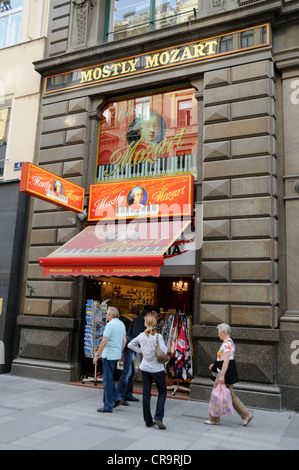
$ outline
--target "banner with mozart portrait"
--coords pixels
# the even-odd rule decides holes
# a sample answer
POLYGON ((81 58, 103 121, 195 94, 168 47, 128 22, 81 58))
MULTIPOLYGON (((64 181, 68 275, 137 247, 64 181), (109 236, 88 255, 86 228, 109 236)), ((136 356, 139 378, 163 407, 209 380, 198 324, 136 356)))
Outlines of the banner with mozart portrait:
POLYGON ((29 162, 24 162, 22 166, 22 171, 19 191, 45 201, 70 210, 77 213, 83 212, 84 208, 85 189, 42 168, 29 162))
POLYGON ((194 179, 193 175, 180 175, 182 176, 151 178, 118 182, 114 182, 90 185, 90 189, 88 215, 88 221, 93 222, 101 220, 109 221, 119 219, 132 219, 136 217, 143 218, 158 218, 191 217, 193 213, 194 179))
POLYGON ((181 88, 170 91, 136 96, 116 101, 111 101, 102 109, 99 133, 96 174, 95 181, 122 180, 132 178, 186 174, 196 174, 197 139, 198 131, 198 105, 192 88, 181 88))

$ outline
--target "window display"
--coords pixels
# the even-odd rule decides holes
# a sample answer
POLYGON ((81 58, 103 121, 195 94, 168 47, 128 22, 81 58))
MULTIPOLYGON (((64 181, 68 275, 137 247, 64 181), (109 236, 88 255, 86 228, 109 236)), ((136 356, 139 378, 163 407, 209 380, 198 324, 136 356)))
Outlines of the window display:
POLYGON ((98 280, 101 291, 101 299, 110 299, 112 305, 119 309, 122 314, 129 315, 138 315, 145 305, 154 305, 157 297, 157 284, 155 283, 139 281, 132 281, 125 279, 116 279, 112 277, 108 279, 101 277, 98 280))

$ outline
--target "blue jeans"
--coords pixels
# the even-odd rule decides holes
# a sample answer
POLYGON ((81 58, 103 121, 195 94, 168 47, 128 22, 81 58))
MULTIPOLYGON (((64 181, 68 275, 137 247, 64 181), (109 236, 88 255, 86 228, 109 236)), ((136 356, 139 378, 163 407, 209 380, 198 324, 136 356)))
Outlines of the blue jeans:
POLYGON ((119 380, 117 390, 120 395, 122 400, 132 397, 133 387, 133 382, 135 374, 133 368, 133 364, 134 352, 130 349, 126 347, 123 351, 123 361, 124 367, 119 380))
POLYGON ((121 399, 119 393, 118 393, 113 379, 113 375, 117 360, 109 360, 105 358, 102 358, 103 370, 103 379, 104 393, 103 395, 104 409, 111 411, 113 411, 113 406, 114 402, 121 399))
POLYGON ((158 390, 158 398, 154 418, 159 420, 162 422, 164 415, 164 409, 167 393, 167 389, 165 375, 165 371, 153 373, 142 371, 143 385, 143 415, 145 423, 149 426, 152 421, 152 416, 150 406, 152 383, 152 379, 155 382, 158 390))

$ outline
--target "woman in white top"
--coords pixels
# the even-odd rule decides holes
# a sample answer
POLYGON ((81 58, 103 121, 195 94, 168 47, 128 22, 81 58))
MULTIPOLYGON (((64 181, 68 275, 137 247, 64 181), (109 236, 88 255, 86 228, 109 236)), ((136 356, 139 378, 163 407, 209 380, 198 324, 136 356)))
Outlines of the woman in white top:
MULTIPOLYGON (((158 362, 155 355, 156 347, 156 317, 150 314, 145 317, 145 322, 146 330, 141 333, 128 344, 129 348, 138 353, 142 353, 143 357, 140 365, 140 369, 142 373, 143 383, 143 414, 145 423, 147 427, 157 424, 160 429, 166 429, 165 425, 162 423, 164 415, 164 409, 167 392, 164 365, 158 362), (152 417, 150 406, 152 384, 152 380, 155 381, 158 391, 158 397, 154 419, 152 417)), ((158 334, 159 345, 163 352, 167 354, 167 349, 164 343, 162 336, 158 334)))

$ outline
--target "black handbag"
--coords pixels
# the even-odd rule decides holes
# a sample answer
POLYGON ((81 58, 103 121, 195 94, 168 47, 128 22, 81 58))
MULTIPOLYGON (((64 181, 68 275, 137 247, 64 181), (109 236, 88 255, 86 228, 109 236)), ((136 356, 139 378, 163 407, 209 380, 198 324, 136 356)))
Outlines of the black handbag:
POLYGON ((211 369, 211 378, 214 382, 215 381, 218 373, 217 368, 216 362, 218 361, 215 361, 211 369))

